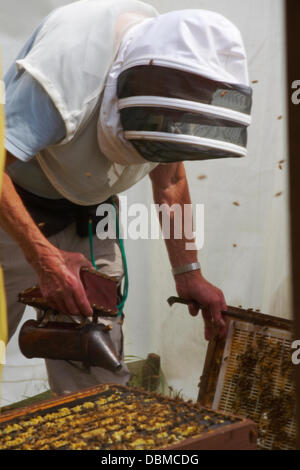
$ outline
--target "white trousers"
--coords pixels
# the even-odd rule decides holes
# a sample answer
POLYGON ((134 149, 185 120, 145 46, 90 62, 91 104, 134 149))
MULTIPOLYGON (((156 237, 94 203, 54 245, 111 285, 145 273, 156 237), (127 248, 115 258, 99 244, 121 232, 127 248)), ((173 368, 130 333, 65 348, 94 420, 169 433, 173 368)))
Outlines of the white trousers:
MULTIPOLYGON (((111 323, 113 327, 109 333, 116 350, 122 359, 122 367, 118 372, 114 373, 100 367, 91 367, 89 371, 82 367, 80 363, 72 363, 60 360, 45 360, 51 390, 58 395, 77 391, 83 388, 103 383, 113 383, 126 385, 130 377, 128 369, 124 363, 122 327, 119 316, 115 319, 105 318, 100 320, 107 324, 111 323)), ((11 338, 21 320, 25 309, 24 305, 18 302, 18 294, 25 289, 37 284, 37 278, 34 270, 26 261, 20 247, 0 228, 0 262, 3 268, 7 305, 9 338, 11 338)), ((93 245, 96 263, 99 269, 105 274, 113 276, 121 276, 123 272, 122 258, 117 241, 113 240, 100 240, 94 235, 93 245)), ((74 223, 59 233, 49 238, 50 242, 58 248, 65 251, 82 253, 86 258, 90 259, 89 239, 77 237, 74 223)), ((59 321, 79 321, 79 317, 69 317, 61 315, 59 321)))

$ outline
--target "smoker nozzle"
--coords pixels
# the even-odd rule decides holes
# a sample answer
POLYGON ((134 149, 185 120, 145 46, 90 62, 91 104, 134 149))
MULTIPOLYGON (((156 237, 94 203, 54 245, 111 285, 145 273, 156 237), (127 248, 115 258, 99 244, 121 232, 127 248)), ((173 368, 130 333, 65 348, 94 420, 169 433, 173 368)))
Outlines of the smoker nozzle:
POLYGON ((40 321, 28 320, 22 327, 19 336, 19 348, 26 358, 38 358, 62 360, 73 361, 80 361, 87 367, 100 367, 115 372, 120 369, 122 365, 115 350, 108 328, 105 325, 92 323, 83 325, 72 323, 52 322, 51 320, 41 327, 40 321))

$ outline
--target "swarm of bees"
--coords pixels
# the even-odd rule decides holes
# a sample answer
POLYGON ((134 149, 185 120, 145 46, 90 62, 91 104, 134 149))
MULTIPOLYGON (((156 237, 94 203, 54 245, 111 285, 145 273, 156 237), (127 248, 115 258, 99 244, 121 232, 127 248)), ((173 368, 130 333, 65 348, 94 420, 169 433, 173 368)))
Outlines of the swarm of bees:
POLYGON ((181 398, 174 399, 154 393, 143 392, 128 388, 115 386, 104 386, 101 392, 84 399, 80 399, 60 406, 53 406, 42 411, 35 412, 0 423, 0 449, 37 450, 50 450, 55 449, 78 450, 84 449, 95 450, 126 450, 159 449, 179 442, 189 437, 205 433, 222 426, 242 421, 241 419, 205 409, 196 404, 185 402, 181 398))
POLYGON ((295 392, 292 377, 293 372, 289 348, 284 343, 267 334, 269 328, 263 328, 263 331, 256 330, 248 334, 247 344, 242 347, 243 351, 235 355, 235 364, 230 379, 233 401, 231 405, 232 412, 242 416, 246 416, 256 422, 258 426, 258 446, 262 448, 281 449, 295 449, 295 392))

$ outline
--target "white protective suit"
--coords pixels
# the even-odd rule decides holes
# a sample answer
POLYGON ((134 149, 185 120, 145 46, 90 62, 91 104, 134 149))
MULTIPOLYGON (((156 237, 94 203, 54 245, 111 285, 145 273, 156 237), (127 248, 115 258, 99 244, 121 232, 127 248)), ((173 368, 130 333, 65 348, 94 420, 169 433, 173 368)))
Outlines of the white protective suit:
POLYGON ((247 127, 250 123, 251 91, 249 87, 246 55, 240 33, 232 23, 219 14, 202 10, 184 10, 160 15, 150 6, 134 0, 82 0, 54 11, 43 25, 29 54, 17 63, 18 67, 26 69, 42 86, 51 98, 63 118, 66 128, 66 137, 61 143, 46 148, 37 155, 40 166, 56 190, 65 198, 80 205, 97 204, 129 188, 150 172, 160 162, 170 163, 173 152, 176 160, 246 156, 247 127), (197 95, 189 96, 189 86, 184 91, 184 100, 180 88, 169 86, 172 97, 139 95, 119 99, 117 89, 120 75, 150 63, 153 69, 161 67, 169 73, 169 77, 186 74, 183 81, 193 80, 197 95), (162 124, 140 129, 140 121, 147 121, 153 107, 153 116, 160 108, 166 111, 153 118, 162 124), (125 129, 120 117, 131 120, 137 119, 139 128, 125 129), (138 107, 146 116, 141 118, 138 107), (134 114, 124 116, 130 109, 134 114))
MULTIPOLYGON (((17 66, 26 70, 41 85, 52 100, 64 121, 66 132, 64 140, 41 151, 37 156, 40 166, 56 190, 65 198, 79 205, 87 206, 100 203, 132 186, 151 171, 161 161, 168 164, 173 154, 183 161, 188 154, 191 159, 246 155, 246 128, 250 121, 251 93, 249 89, 246 57, 240 33, 230 22, 220 15, 202 10, 187 10, 160 15, 149 5, 133 0, 83 0, 58 9, 49 15, 38 33, 31 49, 24 59, 17 61, 17 66), (140 70, 147 75, 145 81, 137 78, 140 70)), ((7 234, 0 230, 0 255, 5 273, 10 335, 14 332, 23 315, 24 307, 16 301, 18 292, 37 283, 36 274, 17 245, 7 234)), ((68 392, 99 383, 127 383, 129 375, 126 365, 115 375, 100 368, 92 368, 89 373, 65 361, 46 361, 51 389, 59 394, 68 392)), ((115 240, 100 240, 94 235, 94 252, 97 266, 103 273, 121 278, 123 270, 119 246, 115 240)), ((50 237, 50 242, 62 250, 80 252, 89 257, 89 240, 78 236, 73 224, 50 237)), ((123 356, 122 328, 117 319, 105 319, 114 325, 111 335, 117 351, 123 356)), ((79 321, 75 318, 62 316, 62 321, 79 321)))
POLYGON ((38 81, 51 98, 62 117, 66 127, 66 138, 57 145, 50 146, 36 155, 40 166, 54 187, 63 197, 81 205, 90 205, 99 203, 132 186, 152 170, 156 165, 152 163, 130 166, 117 166, 106 158, 100 149, 97 140, 97 126, 102 94, 108 72, 114 61, 122 40, 128 29, 146 18, 157 16, 156 10, 150 6, 135 0, 83 0, 55 10, 48 18, 41 29, 29 54, 24 59, 17 61, 17 66, 24 69, 38 81))

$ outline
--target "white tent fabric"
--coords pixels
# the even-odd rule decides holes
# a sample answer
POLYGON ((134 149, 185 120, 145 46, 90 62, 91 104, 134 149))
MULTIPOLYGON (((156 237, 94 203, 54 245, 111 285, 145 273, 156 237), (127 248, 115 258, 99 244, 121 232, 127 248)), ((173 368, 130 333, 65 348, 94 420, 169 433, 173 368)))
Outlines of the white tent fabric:
MULTIPOLYGON (((285 73, 284 16, 282 0, 196 0, 153 0, 148 2, 162 12, 185 8, 200 8, 215 11, 224 15, 240 29, 248 56, 250 77, 254 91, 252 121, 249 131, 248 157, 241 159, 228 159, 220 161, 190 162, 186 164, 193 203, 205 203, 205 244, 199 255, 205 277, 224 291, 228 304, 248 308, 259 309, 263 312, 288 318, 290 314, 288 220, 287 197, 287 166, 285 73)), ((195 399, 207 344, 203 338, 203 323, 201 317, 191 318, 184 306, 168 307, 166 300, 175 290, 163 241, 139 240, 128 240, 126 244, 129 264, 130 289, 125 326, 125 354, 144 358, 150 351, 161 355, 162 368, 167 384, 187 397, 195 399)), ((25 39, 42 18, 53 8, 70 2, 55 0, 31 0, 21 3, 17 0, 12 0, 0 5, 0 42, 6 69, 25 39)), ((19 353, 15 335, 7 350, 7 364, 4 369, 3 405, 40 392, 48 387, 43 361, 35 360, 28 361, 19 353)), ((127 192, 129 204, 133 202, 152 203, 150 183, 145 179, 127 192)))

